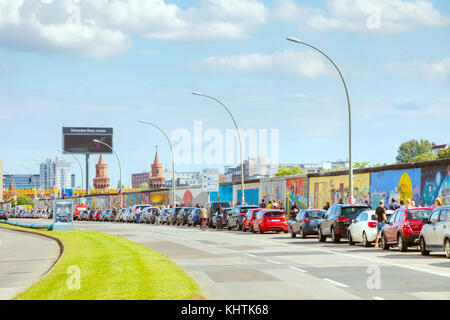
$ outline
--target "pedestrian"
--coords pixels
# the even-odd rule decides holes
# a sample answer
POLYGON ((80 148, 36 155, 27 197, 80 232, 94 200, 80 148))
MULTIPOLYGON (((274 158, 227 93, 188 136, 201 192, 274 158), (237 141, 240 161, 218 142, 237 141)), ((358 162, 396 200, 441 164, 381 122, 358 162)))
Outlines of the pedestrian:
POLYGON ((402 200, 400 200, 400 208, 405 208, 406 207, 404 201, 402 200))
POLYGON ((200 208, 199 204, 197 202, 196 207, 196 208, 200 208))
POLYGON ((216 230, 218 231, 222 231, 222 226, 223 212, 221 205, 219 203, 216 213, 216 230))
POLYGON ((339 200, 338 204, 344 204, 344 202, 342 198, 340 199, 339 200))
POLYGON ((437 197, 433 206, 432 204, 432 208, 434 208, 442 206, 442 203, 440 199, 438 198, 437 197))
POLYGON ((280 200, 279 210, 285 211, 283 200, 280 200))
POLYGON ((272 206, 273 209, 278 209, 278 203, 275 199, 272 206))
POLYGON ((369 203, 367 199, 365 202, 365 203, 367 207, 371 210, 372 210, 372 207, 369 203))
POLYGON ((325 206, 324 205, 323 210, 328 210, 330 207, 330 202, 327 202, 325 206))
POLYGON ((268 209, 272 209, 272 203, 269 199, 269 201, 266 208, 268 209))
POLYGON ((307 203, 307 208, 310 209, 312 208, 310 202, 307 203))
POLYGON ((415 208, 416 206, 416 204, 414 200, 412 200, 411 203, 412 208, 415 208))
POLYGON ((411 199, 407 199, 406 202, 406 208, 408 209, 413 208, 412 204, 411 199))
POLYGON ((295 219, 299 211, 300 211, 298 205, 296 201, 293 206, 291 208, 290 213, 290 217, 293 219, 295 219))
POLYGON ((259 205, 260 208, 266 208, 266 205, 264 197, 259 205))
POLYGON ((399 207, 396 202, 396 199, 394 198, 392 198, 391 203, 389 207, 389 209, 394 211, 398 209, 399 207))
POLYGON ((200 227, 201 231, 205 231, 206 222, 207 218, 207 212, 206 207, 205 209, 203 205, 200 210, 200 227))
POLYGON ((387 223, 388 222, 386 216, 386 211, 383 200, 379 200, 379 208, 378 206, 375 212, 375 217, 377 220, 377 231, 375 243, 375 248, 379 248, 379 240, 381 233, 382 230, 386 222, 387 223))
POLYGON ((140 224, 138 223, 140 223, 140 219, 141 209, 138 207, 136 211, 136 223, 140 224))

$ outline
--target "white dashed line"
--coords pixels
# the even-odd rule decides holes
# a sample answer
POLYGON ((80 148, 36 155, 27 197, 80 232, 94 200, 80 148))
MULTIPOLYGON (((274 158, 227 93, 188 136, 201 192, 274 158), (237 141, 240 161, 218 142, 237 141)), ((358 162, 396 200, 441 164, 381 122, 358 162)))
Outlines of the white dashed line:
POLYGON ((296 267, 294 266, 289 266, 289 268, 290 268, 297 271, 304 273, 308 272, 304 270, 296 267))
POLYGON ((196 243, 201 245, 202 243, 196 240, 192 240, 192 242, 196 243))
POLYGON ((373 299, 376 300, 386 300, 383 298, 374 296, 373 299))
POLYGON ((268 259, 266 259, 266 261, 271 263, 278 264, 282 264, 279 262, 268 259))
POLYGON ((248 253, 246 253, 246 255, 252 257, 257 257, 255 255, 248 253))
POLYGON ((324 278, 323 280, 327 281, 339 286, 347 288, 348 287, 349 287, 348 285, 335 281, 330 279, 324 278))
POLYGON ((222 248, 224 251, 230 252, 234 253, 235 251, 230 249, 222 248))

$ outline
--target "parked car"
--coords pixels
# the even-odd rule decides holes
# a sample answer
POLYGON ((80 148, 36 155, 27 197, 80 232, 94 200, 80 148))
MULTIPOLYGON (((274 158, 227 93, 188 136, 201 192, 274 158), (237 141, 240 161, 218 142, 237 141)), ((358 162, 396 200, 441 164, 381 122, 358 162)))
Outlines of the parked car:
POLYGON ((211 224, 213 228, 217 228, 217 224, 219 224, 219 227, 222 228, 227 227, 227 219, 232 210, 232 208, 225 208, 223 209, 223 213, 222 215, 218 217, 218 213, 217 212, 213 215, 212 219, 211 224))
POLYGON ((100 221, 100 217, 103 210, 94 210, 93 215, 93 221, 100 221))
POLYGON ((164 208, 161 210, 160 217, 160 223, 163 224, 169 224, 168 220, 171 213, 169 208, 164 208))
POLYGON ((245 232, 248 230, 251 232, 253 231, 253 223, 255 218, 258 211, 263 210, 259 208, 254 208, 256 209, 248 209, 246 215, 243 220, 243 224, 242 231, 245 232))
POLYGON ((170 219, 170 223, 174 225, 177 224, 177 217, 180 212, 183 208, 184 207, 174 207, 173 209, 172 207, 170 219))
POLYGON ((430 215, 433 209, 431 208, 414 208, 408 209, 404 208, 400 208, 391 216, 389 223, 384 226, 381 234, 382 248, 387 251, 392 245, 397 245, 400 251, 403 252, 407 251, 407 248, 414 245, 418 245, 419 241, 419 236, 423 226, 427 223, 430 215))
POLYGON ((289 225, 290 233, 292 238, 296 237, 297 233, 303 240, 308 235, 317 235, 318 231, 317 230, 318 223, 320 219, 322 219, 326 211, 321 209, 304 209, 297 214, 294 221, 289 225))
POLYGON ((82 210, 84 211, 79 212, 77 216, 77 221, 87 221, 88 219, 88 211, 86 210, 82 210))
POLYGON ((243 219, 244 219, 248 210, 258 208, 258 206, 252 205, 241 205, 233 207, 227 219, 227 226, 228 230, 235 228, 239 230, 243 229, 242 228, 243 219))
POLYGON ((444 251, 446 257, 450 259, 450 206, 443 206, 435 208, 431 214, 427 224, 423 226, 421 232, 419 236, 419 242, 420 250, 422 255, 429 255, 430 251, 444 251))
POLYGON ((267 231, 272 231, 288 233, 288 223, 284 211, 273 209, 263 209, 258 211, 256 215, 256 219, 254 219, 253 226, 253 232, 263 233, 267 231))
MULTIPOLYGON (((367 210, 360 213, 356 219, 352 220, 351 224, 348 228, 348 233, 347 237, 349 242, 349 245, 353 245, 358 242, 360 243, 362 242, 365 247, 370 247, 372 243, 376 240, 377 228, 377 220, 375 217, 375 210, 367 210)), ((386 218, 389 220, 392 215, 394 211, 392 210, 386 210, 386 218)))
POLYGON ((200 219, 200 208, 194 208, 189 212, 188 217, 188 226, 195 226, 199 223, 200 219))
POLYGON ((370 208, 366 205, 335 204, 330 207, 326 212, 324 217, 319 222, 317 227, 318 229, 318 237, 320 242, 325 242, 327 237, 331 236, 332 241, 335 243, 339 243, 342 238, 347 238, 347 229, 350 225, 352 220, 356 218, 360 213, 369 209, 370 208))
POLYGON ((214 201, 212 202, 207 202, 204 207, 207 211, 207 219, 206 224, 211 227, 213 227, 213 220, 212 218, 215 214, 220 203, 222 209, 227 208, 231 208, 231 206, 230 202, 224 201, 214 201))
POLYGON ((193 207, 183 207, 179 212, 177 215, 177 220, 176 224, 179 225, 183 225, 188 224, 188 216, 191 210, 195 208, 193 207))
POLYGON ((8 215, 6 211, 2 210, 0 210, 0 220, 8 220, 8 215))

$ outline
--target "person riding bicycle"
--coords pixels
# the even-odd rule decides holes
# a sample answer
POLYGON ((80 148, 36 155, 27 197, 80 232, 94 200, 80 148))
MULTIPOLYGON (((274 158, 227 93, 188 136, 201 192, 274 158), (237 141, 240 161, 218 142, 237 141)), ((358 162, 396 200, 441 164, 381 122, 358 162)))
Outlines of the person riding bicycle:
POLYGON ((205 209, 203 205, 200 210, 200 228, 204 230, 206 228, 204 228, 206 224, 207 216, 207 212, 206 207, 205 209))
POLYGON ((219 232, 220 231, 222 230, 223 212, 221 205, 219 203, 216 213, 216 228, 219 232))

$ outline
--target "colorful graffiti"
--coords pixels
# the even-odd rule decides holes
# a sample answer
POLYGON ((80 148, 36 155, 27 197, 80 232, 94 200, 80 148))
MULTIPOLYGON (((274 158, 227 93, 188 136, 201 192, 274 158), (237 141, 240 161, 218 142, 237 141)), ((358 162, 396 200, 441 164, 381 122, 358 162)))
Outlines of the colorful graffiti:
POLYGON ((286 188, 286 184, 284 180, 279 180, 281 181, 262 181, 261 184, 261 190, 260 188, 261 193, 260 198, 265 200, 267 204, 269 200, 270 201, 274 200, 281 201, 285 201, 286 188))
POLYGON ((208 192, 205 191, 201 188, 191 188, 193 189, 177 190, 176 191, 176 202, 181 204, 182 203, 183 203, 187 206, 194 206, 198 204, 200 205, 206 203, 208 200, 208 192))
POLYGON ((434 204, 436 198, 440 198, 440 199, 444 205, 450 205, 450 166, 445 166, 443 167, 432 167, 422 168, 421 182, 422 192, 422 196, 421 198, 423 206, 430 206, 434 204))
MULTIPOLYGON (((309 183, 309 190, 310 198, 312 198, 312 206, 315 208, 323 208, 328 201, 331 204, 336 203, 341 199, 347 204, 349 200, 349 175, 340 175, 338 176, 331 176, 311 177, 309 183)), ((363 173, 361 174, 355 174, 353 179, 355 203, 363 203, 370 200, 370 173, 363 173)))
POLYGON ((378 206, 380 199, 384 200, 386 205, 390 203, 393 198, 400 202, 400 200, 406 201, 406 199, 411 199, 415 201, 417 205, 421 204, 421 196, 420 192, 421 188, 421 168, 416 169, 394 170, 375 172, 371 173, 371 181, 370 185, 371 195, 371 203, 374 208, 378 206))
POLYGON ((287 207, 290 207, 296 203, 302 208, 307 208, 308 203, 308 199, 307 195, 308 191, 307 178, 298 178, 296 179, 290 179, 286 180, 286 196, 289 202, 287 207))

